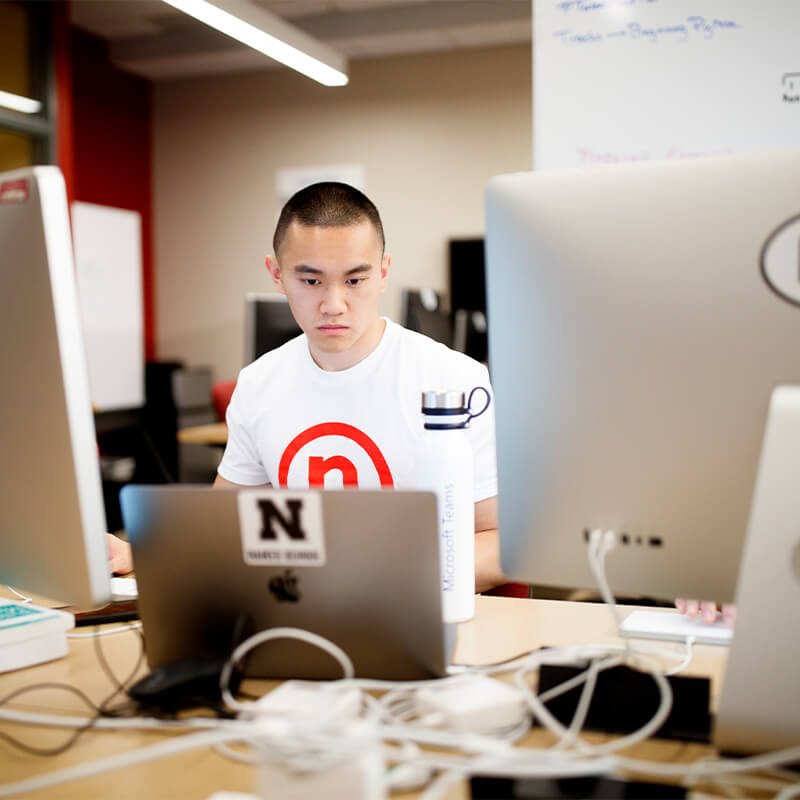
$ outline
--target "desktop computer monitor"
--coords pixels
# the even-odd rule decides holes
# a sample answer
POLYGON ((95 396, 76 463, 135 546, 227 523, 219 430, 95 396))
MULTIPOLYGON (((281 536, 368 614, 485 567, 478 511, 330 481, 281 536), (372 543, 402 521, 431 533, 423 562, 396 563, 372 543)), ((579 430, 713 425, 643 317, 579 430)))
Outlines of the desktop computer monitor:
POLYGON ((585 530, 613 529, 629 538, 608 567, 614 589, 665 598, 684 596, 729 601, 733 595, 771 393, 779 384, 800 384, 800 281, 798 277, 800 154, 777 154, 497 176, 487 189, 487 263, 490 349, 496 404, 502 562, 510 577, 579 587, 593 584, 585 556, 585 530))
POLYGON ((57 167, 36 167, 0 174, 0 340, 0 373, 3 385, 0 402, 3 432, 0 462, 2 485, 0 504, 0 581, 18 590, 42 595, 82 610, 102 606, 111 598, 103 500, 86 359, 80 321, 65 185, 57 167))
POLYGON ((451 239, 448 244, 449 268, 449 284, 452 310, 486 311, 485 248, 484 238, 451 239))
MULTIPOLYGON (((668 599, 683 596, 722 602, 734 599, 771 397, 778 385, 800 386, 800 153, 775 153, 496 176, 485 192, 489 343, 496 411, 501 561, 508 578, 569 587, 595 587, 587 556, 587 533, 596 529, 616 531, 619 544, 607 560, 608 581, 614 592, 668 599)), ((797 613, 800 600, 800 510, 793 489, 783 506, 796 515, 780 551, 757 542, 749 559, 774 552, 774 574, 761 576, 762 603, 740 604, 725 687, 741 699, 772 682, 787 693, 765 699, 756 716, 800 703, 793 673, 764 680, 750 674, 750 687, 730 670, 751 636, 765 636, 765 651, 752 640, 748 656, 769 663, 770 654, 793 671, 800 652, 797 613), (770 584, 785 587, 789 618, 775 619, 782 611, 770 584), (742 616, 761 613, 760 626, 742 616)), ((800 741, 797 719, 777 743, 800 741)), ((747 748, 743 725, 733 748, 747 748)), ((754 736, 753 750, 776 740, 754 736)))
POLYGON ((444 310, 444 296, 430 288, 421 288, 417 289, 403 288, 401 296, 401 318, 403 327, 423 334, 450 347, 453 345, 453 331, 450 314, 444 310))
POLYGON ((451 322, 453 329, 453 348, 468 355, 477 360, 486 363, 488 359, 487 327, 486 314, 485 243, 483 238, 451 239, 449 245, 449 287, 451 298, 451 322))
POLYGON ((286 296, 279 294, 257 293, 247 293, 245 304, 245 363, 248 364, 270 350, 275 349, 296 336, 302 333, 292 314, 286 296))

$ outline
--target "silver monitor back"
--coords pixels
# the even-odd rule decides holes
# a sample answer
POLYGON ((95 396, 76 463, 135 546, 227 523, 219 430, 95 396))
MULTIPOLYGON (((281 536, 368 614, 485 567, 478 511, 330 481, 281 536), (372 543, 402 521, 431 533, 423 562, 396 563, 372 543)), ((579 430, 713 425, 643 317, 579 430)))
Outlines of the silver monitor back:
POLYGON ((771 393, 778 384, 800 384, 800 152, 498 176, 489 183, 486 196, 487 228, 486 244, 490 359, 496 404, 501 562, 508 577, 570 587, 594 587, 586 556, 585 532, 598 528, 616 530, 624 542, 608 561, 612 590, 668 599, 681 596, 726 600, 733 598, 771 393))
POLYGON ((65 186, 57 167, 36 167, 0 174, 0 340, 0 373, 4 387, 0 393, 0 417, 3 427, 0 469, 3 477, 0 504, 0 582, 86 609, 106 604, 110 598, 105 519, 85 352, 80 323, 65 186))

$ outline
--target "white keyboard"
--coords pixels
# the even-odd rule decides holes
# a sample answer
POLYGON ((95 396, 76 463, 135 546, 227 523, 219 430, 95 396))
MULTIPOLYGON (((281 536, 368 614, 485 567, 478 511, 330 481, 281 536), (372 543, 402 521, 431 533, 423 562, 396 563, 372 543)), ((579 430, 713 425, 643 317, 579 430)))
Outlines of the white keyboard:
POLYGON ((730 645, 733 635, 733 629, 725 625, 720 619, 712 623, 703 622, 699 617, 691 618, 676 612, 665 610, 644 611, 637 610, 630 613, 622 623, 621 628, 623 635, 635 638, 646 638, 684 642, 691 638, 698 644, 730 645))
POLYGON ((112 601, 118 601, 133 600, 138 598, 138 590, 135 578, 128 578, 112 577, 110 581, 111 595, 112 601))

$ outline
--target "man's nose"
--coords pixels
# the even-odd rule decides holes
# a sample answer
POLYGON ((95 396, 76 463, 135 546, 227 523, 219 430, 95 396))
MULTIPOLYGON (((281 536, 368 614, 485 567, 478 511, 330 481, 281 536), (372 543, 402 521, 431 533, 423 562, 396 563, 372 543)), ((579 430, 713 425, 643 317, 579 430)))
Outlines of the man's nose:
POLYGON ((322 312, 326 314, 342 314, 346 309, 345 291, 343 287, 334 286, 327 289, 324 295, 321 307, 322 312))

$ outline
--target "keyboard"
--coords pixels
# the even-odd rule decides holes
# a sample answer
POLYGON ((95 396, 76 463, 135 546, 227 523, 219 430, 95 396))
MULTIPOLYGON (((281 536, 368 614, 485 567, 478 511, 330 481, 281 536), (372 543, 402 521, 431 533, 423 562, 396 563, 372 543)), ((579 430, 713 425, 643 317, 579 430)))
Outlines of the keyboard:
POLYGON ((724 625, 721 619, 711 623, 704 622, 699 618, 689 618, 676 612, 664 610, 655 610, 651 611, 637 610, 630 613, 621 626, 622 635, 634 638, 645 638, 684 642, 691 638, 698 644, 730 645, 733 635, 733 629, 724 625))
POLYGON ((138 589, 135 578, 128 578, 112 577, 110 581, 111 599, 115 601, 134 600, 138 598, 138 589))

